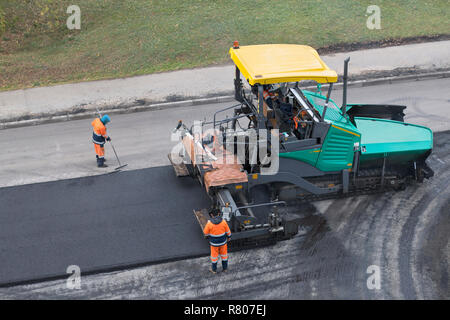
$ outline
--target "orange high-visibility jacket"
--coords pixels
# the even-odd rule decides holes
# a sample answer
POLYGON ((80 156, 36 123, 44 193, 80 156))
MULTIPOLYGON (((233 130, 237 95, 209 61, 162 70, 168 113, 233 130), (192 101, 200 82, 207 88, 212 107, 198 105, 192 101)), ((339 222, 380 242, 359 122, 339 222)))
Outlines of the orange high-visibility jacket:
POLYGON ((103 146, 105 142, 105 139, 108 138, 106 131, 106 127, 100 119, 101 118, 97 118, 95 119, 94 119, 92 123, 91 123, 93 127, 93 143, 96 144, 103 146))
POLYGON ((209 237, 209 241, 211 246, 221 246, 227 244, 227 238, 231 237, 231 232, 229 227, 227 223, 223 218, 219 217, 215 217, 208 221, 204 229, 204 234, 209 237))
POLYGON ((274 93, 270 93, 269 91, 265 90, 263 92, 263 96, 264 100, 267 100, 269 97, 272 98, 275 96, 274 93))

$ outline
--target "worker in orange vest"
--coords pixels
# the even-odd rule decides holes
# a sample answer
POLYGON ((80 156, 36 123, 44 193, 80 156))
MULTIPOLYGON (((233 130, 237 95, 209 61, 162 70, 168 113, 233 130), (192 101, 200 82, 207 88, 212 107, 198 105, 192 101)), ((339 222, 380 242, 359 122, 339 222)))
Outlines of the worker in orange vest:
POLYGON ((207 223, 203 231, 205 236, 209 238, 210 246, 212 267, 211 267, 210 271, 215 274, 217 273, 217 266, 218 260, 220 255, 222 262, 222 267, 224 272, 226 273, 228 266, 227 243, 231 237, 231 232, 229 227, 226 221, 222 218, 220 209, 215 209, 210 213, 211 219, 207 223))
POLYGON ((108 115, 105 115, 101 118, 97 118, 91 123, 93 127, 93 141, 95 149, 97 162, 97 167, 108 167, 104 162, 106 161, 104 157, 105 155, 104 147, 105 141, 111 141, 111 138, 107 135, 106 130, 106 124, 112 121, 108 115))
POLYGON ((307 112, 303 109, 298 115, 293 117, 294 123, 294 128, 293 132, 296 136, 299 139, 303 139, 305 138, 307 123, 303 121, 307 121, 307 112), (299 125, 300 122, 300 127, 299 125))
POLYGON ((263 98, 266 103, 268 107, 272 109, 273 107, 273 99, 275 98, 275 94, 274 93, 269 91, 269 87, 270 86, 266 85, 262 88, 264 88, 263 93, 263 98))

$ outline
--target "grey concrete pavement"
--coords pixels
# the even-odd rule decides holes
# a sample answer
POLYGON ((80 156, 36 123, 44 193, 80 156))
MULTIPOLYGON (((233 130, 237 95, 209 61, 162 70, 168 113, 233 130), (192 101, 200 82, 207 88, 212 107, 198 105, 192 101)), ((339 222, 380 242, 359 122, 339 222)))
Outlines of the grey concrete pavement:
MULTIPOLYGON (((94 175, 112 171, 117 162, 108 143, 105 147, 110 168, 96 168, 94 149, 91 140, 91 120, 86 119, 67 122, 3 130, 0 131, 0 187, 94 175)), ((186 123, 191 123, 195 120, 210 119, 215 111, 233 104, 229 103, 184 107, 131 114, 115 115, 108 129, 122 162, 130 164, 126 170, 168 165, 167 155, 176 142, 171 141, 171 131, 179 119, 183 119, 186 123)), ((428 126, 435 131, 450 130, 450 90, 444 90, 443 87, 450 88, 450 78, 439 80, 430 80, 350 89, 348 95, 349 103, 394 103, 407 105, 406 116, 407 122, 428 126)), ((331 97, 340 104, 342 90, 334 90, 331 97)))
MULTIPOLYGON (((234 66, 229 65, 186 70, 120 79, 87 82, 4 92, 0 92, 0 123, 10 121, 53 115, 61 115, 93 110, 97 107, 106 109, 135 106, 144 103, 149 103, 224 94, 229 94, 233 89, 234 66)), ((388 72, 400 68, 405 68, 420 71, 450 68, 450 41, 441 41, 400 46, 333 54, 322 56, 326 63, 333 69, 342 72, 344 58, 351 56, 350 76, 361 75, 376 71, 384 71, 388 72)))
POLYGON ((372 49, 357 51, 332 54, 324 56, 324 61, 341 75, 343 72, 343 62, 346 57, 350 57, 349 74, 350 76, 372 71, 379 71, 392 70, 398 68, 408 68, 427 69, 446 68, 450 67, 450 58, 449 54, 450 46, 450 41, 443 41, 439 42, 431 42, 372 49))

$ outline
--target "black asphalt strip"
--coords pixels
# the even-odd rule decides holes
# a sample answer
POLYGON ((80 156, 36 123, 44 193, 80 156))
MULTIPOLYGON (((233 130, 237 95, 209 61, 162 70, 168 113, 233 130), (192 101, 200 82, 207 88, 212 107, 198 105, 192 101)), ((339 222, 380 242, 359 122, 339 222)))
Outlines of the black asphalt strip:
POLYGON ((199 226, 193 214, 193 209, 205 208, 209 206, 209 200, 198 183, 190 178, 176 178, 172 166, 166 166, 88 177, 4 188, 0 189, 0 286, 10 285, 67 276, 67 267, 73 265, 79 266, 82 273, 87 274, 129 266, 135 266, 196 256, 207 255, 209 251, 208 244, 201 234, 199 226))

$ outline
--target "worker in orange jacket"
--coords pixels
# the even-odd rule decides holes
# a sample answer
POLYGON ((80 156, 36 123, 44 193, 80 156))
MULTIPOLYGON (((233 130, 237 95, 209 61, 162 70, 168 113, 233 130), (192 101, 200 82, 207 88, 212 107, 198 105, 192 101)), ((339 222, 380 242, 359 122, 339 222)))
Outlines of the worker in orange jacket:
POLYGON ((104 159, 105 154, 104 147, 105 141, 111 141, 111 138, 107 135, 106 128, 106 124, 112 121, 108 115, 104 115, 103 117, 94 119, 95 120, 91 123, 93 128, 93 141, 95 149, 97 162, 97 167, 108 167, 105 163, 105 157, 104 159))
POLYGON ((264 86, 263 94, 263 98, 269 108, 273 109, 273 99, 275 98, 275 94, 274 93, 269 91, 269 86, 267 85, 264 86))
POLYGON ((210 213, 211 219, 207 223, 203 231, 205 236, 209 238, 211 254, 211 258, 212 266, 210 270, 213 274, 217 273, 217 266, 218 260, 220 255, 222 262, 222 267, 224 272, 226 273, 228 266, 227 243, 231 237, 231 232, 229 227, 227 223, 221 216, 221 212, 219 209, 215 209, 210 213))

